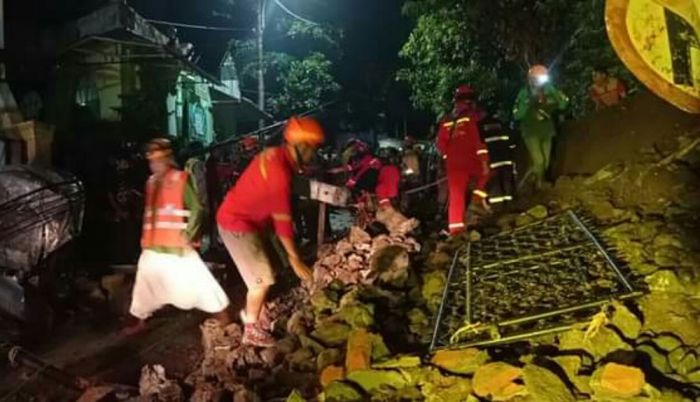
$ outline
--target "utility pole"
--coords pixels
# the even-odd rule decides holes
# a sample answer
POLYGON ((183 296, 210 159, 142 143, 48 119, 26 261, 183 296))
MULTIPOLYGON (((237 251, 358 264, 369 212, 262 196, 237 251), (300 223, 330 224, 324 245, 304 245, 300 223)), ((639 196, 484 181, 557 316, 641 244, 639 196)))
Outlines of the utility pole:
MULTIPOLYGON (((265 26, 265 4, 266 0, 258 0, 257 15, 257 40, 258 62, 257 70, 258 80, 258 106, 260 110, 265 110, 265 94, 264 71, 264 56, 263 41, 265 26)), ((264 119, 259 119, 259 128, 263 128, 265 124, 264 119)))

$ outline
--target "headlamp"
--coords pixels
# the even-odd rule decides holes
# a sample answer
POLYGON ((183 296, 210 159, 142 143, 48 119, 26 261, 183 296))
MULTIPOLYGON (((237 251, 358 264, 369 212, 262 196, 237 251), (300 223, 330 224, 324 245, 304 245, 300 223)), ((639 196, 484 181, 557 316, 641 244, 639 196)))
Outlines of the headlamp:
POLYGON ((549 82, 549 75, 539 75, 535 77, 536 84, 539 86, 541 86, 549 82))

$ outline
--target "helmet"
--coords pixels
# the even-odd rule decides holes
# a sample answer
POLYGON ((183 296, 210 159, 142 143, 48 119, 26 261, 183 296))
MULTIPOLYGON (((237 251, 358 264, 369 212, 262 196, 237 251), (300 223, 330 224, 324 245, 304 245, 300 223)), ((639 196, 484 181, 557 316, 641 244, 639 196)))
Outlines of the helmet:
POLYGON ((454 95, 454 100, 461 99, 467 99, 472 98, 476 95, 474 90, 471 86, 467 85, 460 85, 460 86, 456 88, 454 95))
POLYGON ((165 138, 155 138, 148 143, 146 147, 146 158, 149 160, 160 160, 165 159, 172 158, 173 152, 171 141, 165 138))
POLYGON ((537 64, 531 67, 528 71, 528 76, 532 77, 547 76, 549 73, 548 69, 546 66, 537 64))
POLYGON ((291 117, 288 121, 284 131, 284 137, 285 141, 291 144, 302 144, 302 143, 314 146, 317 146, 324 142, 325 138, 323 130, 317 121, 308 117, 291 117))
POLYGON ((243 138, 242 138, 240 142, 242 146, 245 151, 250 151, 254 149, 258 146, 258 140, 256 137, 252 136, 248 136, 243 138))

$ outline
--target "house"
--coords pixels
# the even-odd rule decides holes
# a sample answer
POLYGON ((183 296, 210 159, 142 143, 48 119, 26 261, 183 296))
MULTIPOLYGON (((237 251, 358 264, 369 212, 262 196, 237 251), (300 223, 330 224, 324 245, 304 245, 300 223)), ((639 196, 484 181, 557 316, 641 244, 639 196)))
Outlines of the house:
POLYGON ((60 49, 51 106, 58 134, 80 127, 98 126, 108 135, 133 140, 156 133, 169 135, 184 144, 196 142, 206 145, 216 140, 236 135, 239 124, 271 118, 241 95, 233 61, 227 52, 215 74, 206 71, 192 61, 193 45, 181 43, 175 33, 161 31, 121 0, 112 2, 69 24, 62 29, 60 49))

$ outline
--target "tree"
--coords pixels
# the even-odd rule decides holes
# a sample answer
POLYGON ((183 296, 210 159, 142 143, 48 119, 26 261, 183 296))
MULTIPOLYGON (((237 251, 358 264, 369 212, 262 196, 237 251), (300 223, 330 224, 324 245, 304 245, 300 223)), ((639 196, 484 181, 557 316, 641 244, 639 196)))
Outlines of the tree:
MULTIPOLYGON (((415 26, 399 54, 408 65, 397 73, 397 78, 411 86, 413 105, 439 114, 444 113, 453 90, 458 84, 469 83, 479 91, 482 100, 503 111, 510 111, 517 89, 525 84, 525 75, 529 65, 540 63, 551 66, 554 79, 573 99, 574 113, 585 113, 588 86, 593 68, 600 64, 610 66, 615 73, 625 71, 607 40, 604 22, 604 0, 481 0, 477 1, 457 0, 411 0, 404 5, 404 14, 416 21, 415 26)), ((630 75, 625 74, 624 78, 633 81, 630 75)))
MULTIPOLYGON (((341 56, 338 41, 343 32, 328 25, 306 21, 303 17, 293 17, 286 10, 284 15, 278 16, 263 24, 257 24, 256 37, 240 40, 232 40, 230 47, 241 72, 242 86, 247 91, 254 92, 249 88, 257 88, 256 95, 267 100, 258 103, 264 104, 267 111, 279 116, 285 116, 307 110, 318 106, 332 98, 341 89, 333 75, 333 62, 341 56), (258 33, 262 25, 264 30, 264 48, 261 44, 261 37, 258 33), (260 64, 260 51, 263 47, 262 62, 260 64)), ((263 0, 224 0, 228 5, 251 7, 258 7, 258 13, 263 0)), ((285 6, 274 1, 269 1, 267 6, 262 8, 262 12, 267 14, 266 9, 277 4, 280 8, 285 6)))

